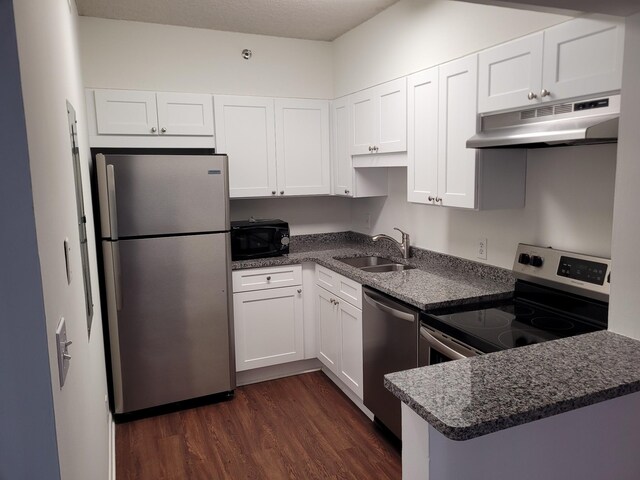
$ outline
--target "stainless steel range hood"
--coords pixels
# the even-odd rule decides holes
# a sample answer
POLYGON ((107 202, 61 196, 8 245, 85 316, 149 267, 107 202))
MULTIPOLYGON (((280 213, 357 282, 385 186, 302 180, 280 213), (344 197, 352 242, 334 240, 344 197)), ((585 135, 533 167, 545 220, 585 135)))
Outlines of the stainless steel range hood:
POLYGON ((555 103, 513 112, 485 115, 481 117, 481 131, 467 141, 467 148, 533 148, 566 145, 576 145, 617 142, 620 107, 620 94, 572 102, 555 103))

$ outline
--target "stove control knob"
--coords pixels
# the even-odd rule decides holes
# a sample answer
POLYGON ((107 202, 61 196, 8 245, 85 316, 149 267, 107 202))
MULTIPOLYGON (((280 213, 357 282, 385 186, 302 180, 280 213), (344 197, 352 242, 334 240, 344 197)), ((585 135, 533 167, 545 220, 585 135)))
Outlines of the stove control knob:
POLYGON ((530 265, 534 267, 541 267, 543 264, 543 258, 539 256, 532 256, 530 261, 530 265))
POLYGON ((529 265, 531 260, 530 254, 524 253, 519 254, 518 263, 525 265, 529 265))

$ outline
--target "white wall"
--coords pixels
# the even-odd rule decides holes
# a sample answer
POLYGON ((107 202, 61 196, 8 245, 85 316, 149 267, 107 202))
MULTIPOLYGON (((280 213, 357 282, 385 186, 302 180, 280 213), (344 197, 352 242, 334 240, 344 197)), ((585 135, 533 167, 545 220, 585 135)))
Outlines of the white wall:
POLYGON ((334 92, 337 97, 424 69, 545 28, 569 19, 564 16, 499 7, 480 5, 448 0, 402 0, 368 21, 333 41, 334 61, 334 92))
MULTIPOLYGON (((109 476, 109 418, 104 399, 107 392, 103 340, 93 230, 91 195, 85 195, 95 310, 91 338, 87 335, 70 140, 66 108, 67 99, 74 105, 78 115, 79 137, 85 192, 89 192, 88 149, 82 79, 80 74, 77 29, 77 16, 67 0, 14 1, 16 27, 33 194, 33 200, 44 303, 49 360, 61 478, 66 480, 105 479, 109 476), (55 341, 55 331, 59 318, 65 316, 68 337, 73 343, 69 348, 72 358, 66 383, 62 391, 59 385, 55 341), (62 240, 70 238, 73 280, 67 285, 62 240)), ((36 458, 39 453, 34 447, 27 452, 36 458)), ((55 471, 50 475, 30 478, 55 478, 55 471)))
POLYGON ((231 220, 246 220, 252 216, 256 218, 279 218, 289 222, 292 235, 347 231, 352 229, 351 220, 351 200, 341 197, 292 197, 288 198, 247 199, 231 201, 231 220))
POLYGON ((640 241, 640 189, 638 188, 640 176, 640 139, 638 127, 640 123, 640 93, 638 86, 640 75, 640 13, 626 18, 626 33, 621 112, 614 211, 614 221, 612 247, 612 279, 609 322, 609 329, 640 340, 640 257, 637 252, 640 241))
POLYGON ((507 268, 512 268, 517 243, 522 242, 610 257, 616 145, 600 145, 529 150, 527 166, 526 205, 524 209, 484 211, 473 211, 406 203, 406 168, 391 168, 390 183, 390 196, 386 199, 360 199, 353 201, 353 228, 366 234, 393 233, 392 228, 396 226, 411 233, 412 245, 475 260, 477 239, 481 237, 487 238, 487 263, 507 268), (371 228, 365 228, 365 218, 371 213, 371 228))
POLYGON ((0 178, 0 223, 2 231, 0 238, 0 318, 2 346, 0 350, 0 479, 59 479, 59 474, 45 317, 32 199, 27 138, 22 100, 16 36, 12 2, 0 2, 0 64, 3 70, 0 78, 0 163, 3 169, 0 178))
POLYGON ((332 85, 333 72, 331 44, 327 42, 301 40, 144 23, 80 17, 81 63, 86 87, 251 95, 315 98, 333 98, 332 85), (241 51, 246 48, 253 50, 253 58, 247 61, 241 58, 241 51))

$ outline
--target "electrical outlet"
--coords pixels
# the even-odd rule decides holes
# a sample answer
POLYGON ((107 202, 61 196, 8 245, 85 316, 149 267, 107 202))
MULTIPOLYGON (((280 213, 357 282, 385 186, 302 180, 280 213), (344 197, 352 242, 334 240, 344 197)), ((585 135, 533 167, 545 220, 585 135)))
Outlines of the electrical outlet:
POLYGON ((477 258, 485 260, 487 259, 487 238, 480 238, 478 239, 477 248, 477 258))

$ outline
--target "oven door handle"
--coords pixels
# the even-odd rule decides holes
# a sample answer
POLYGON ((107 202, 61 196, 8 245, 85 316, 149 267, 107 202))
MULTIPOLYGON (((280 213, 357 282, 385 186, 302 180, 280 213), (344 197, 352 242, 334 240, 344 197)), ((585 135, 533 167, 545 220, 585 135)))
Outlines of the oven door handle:
POLYGON ((435 337, 423 327, 420 327, 420 334, 423 339, 427 342, 429 346, 437 351, 441 354, 453 360, 457 360, 467 358, 470 356, 474 356, 472 351, 470 355, 465 355, 454 349, 435 337))

